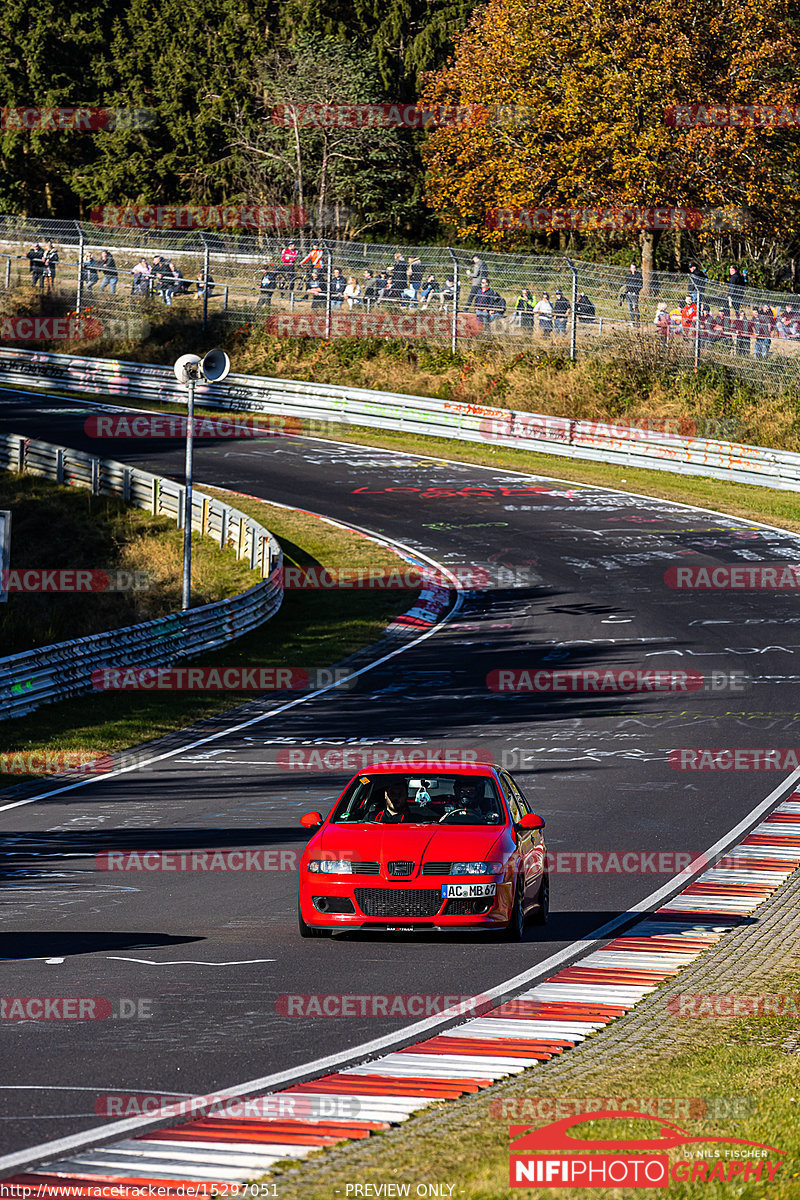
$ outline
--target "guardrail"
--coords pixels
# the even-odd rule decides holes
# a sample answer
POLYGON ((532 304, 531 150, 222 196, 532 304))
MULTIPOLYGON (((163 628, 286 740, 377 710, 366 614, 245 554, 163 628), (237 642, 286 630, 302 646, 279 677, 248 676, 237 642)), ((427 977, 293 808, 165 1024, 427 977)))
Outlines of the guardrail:
MULTIPOLYGON (((92 674, 104 668, 163 667, 177 660, 210 651, 256 628, 276 613, 283 599, 282 550, 273 535, 256 521, 218 499, 193 490, 192 529, 215 538, 221 547, 229 546, 263 576, 260 582, 237 596, 133 626, 42 647, 0 659, 0 717, 22 716, 43 704, 93 692, 92 674)), ((136 506, 174 519, 179 527, 183 525, 184 485, 115 461, 103 460, 82 452, 10 434, 0 436, 0 464, 2 468, 44 476, 62 484, 90 488, 93 494, 117 495, 136 506)))
MULTIPOLYGON (((334 422, 496 445, 567 457, 675 472, 795 491, 800 489, 800 454, 719 440, 685 438, 676 435, 437 399, 277 379, 231 374, 224 384, 197 384, 196 402, 221 409, 285 414, 309 421, 334 422)), ((168 367, 86 358, 10 348, 0 351, 0 385, 103 395, 116 400, 185 403, 185 392, 168 367)))

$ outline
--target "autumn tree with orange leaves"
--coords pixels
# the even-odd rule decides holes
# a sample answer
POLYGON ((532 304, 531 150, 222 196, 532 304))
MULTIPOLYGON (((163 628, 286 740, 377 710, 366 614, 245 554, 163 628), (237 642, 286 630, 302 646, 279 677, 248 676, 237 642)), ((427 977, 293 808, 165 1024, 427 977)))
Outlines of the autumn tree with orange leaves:
MULTIPOLYGON (((560 0, 537 6, 528 0, 488 0, 459 39, 451 66, 427 78, 422 101, 427 108, 442 103, 475 106, 470 124, 436 129, 426 142, 427 200, 438 216, 464 236, 499 244, 515 238, 487 226, 486 210, 564 206, 654 205, 744 208, 755 230, 784 239, 796 230, 800 213, 800 127, 671 127, 664 123, 665 107, 704 101, 722 104, 796 106, 800 100, 800 5, 783 0, 768 4, 747 0, 560 0), (497 117, 508 106, 518 106, 518 120, 497 117)), ((657 233, 639 233, 645 271, 652 269, 657 233)))

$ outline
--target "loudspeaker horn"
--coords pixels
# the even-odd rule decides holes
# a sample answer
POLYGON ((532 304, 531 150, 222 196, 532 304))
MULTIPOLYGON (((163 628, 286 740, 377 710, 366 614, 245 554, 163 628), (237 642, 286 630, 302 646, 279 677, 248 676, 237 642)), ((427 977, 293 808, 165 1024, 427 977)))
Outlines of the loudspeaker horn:
POLYGON ((223 351, 219 349, 212 349, 203 358, 201 364, 201 370, 205 378, 211 382, 219 382, 229 374, 231 367, 229 356, 223 351))

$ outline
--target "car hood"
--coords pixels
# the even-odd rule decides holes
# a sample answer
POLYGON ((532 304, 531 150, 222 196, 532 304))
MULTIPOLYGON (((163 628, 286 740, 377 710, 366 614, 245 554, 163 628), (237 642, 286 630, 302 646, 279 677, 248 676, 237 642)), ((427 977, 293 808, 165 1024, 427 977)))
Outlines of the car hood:
POLYGON ((382 865, 393 860, 411 860, 417 863, 435 861, 439 862, 474 861, 505 858, 512 848, 511 840, 502 828, 477 826, 473 828, 412 825, 388 825, 354 826, 328 825, 321 830, 311 849, 315 855, 321 851, 332 858, 347 857, 378 862, 382 865), (507 839, 508 846, 505 850, 502 845, 507 839))

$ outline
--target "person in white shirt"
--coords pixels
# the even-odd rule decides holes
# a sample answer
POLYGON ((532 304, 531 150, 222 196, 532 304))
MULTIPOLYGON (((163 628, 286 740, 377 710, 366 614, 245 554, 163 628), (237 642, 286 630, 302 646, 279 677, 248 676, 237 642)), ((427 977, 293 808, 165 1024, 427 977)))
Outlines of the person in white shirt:
POLYGON ((344 292, 344 296, 347 302, 348 309, 352 311, 353 305, 361 303, 361 288, 357 281, 356 277, 349 277, 344 292))
POLYGON ((534 307, 533 311, 538 317, 538 327, 540 332, 547 333, 551 333, 553 326, 553 310, 548 293, 544 292, 541 298, 534 307))

